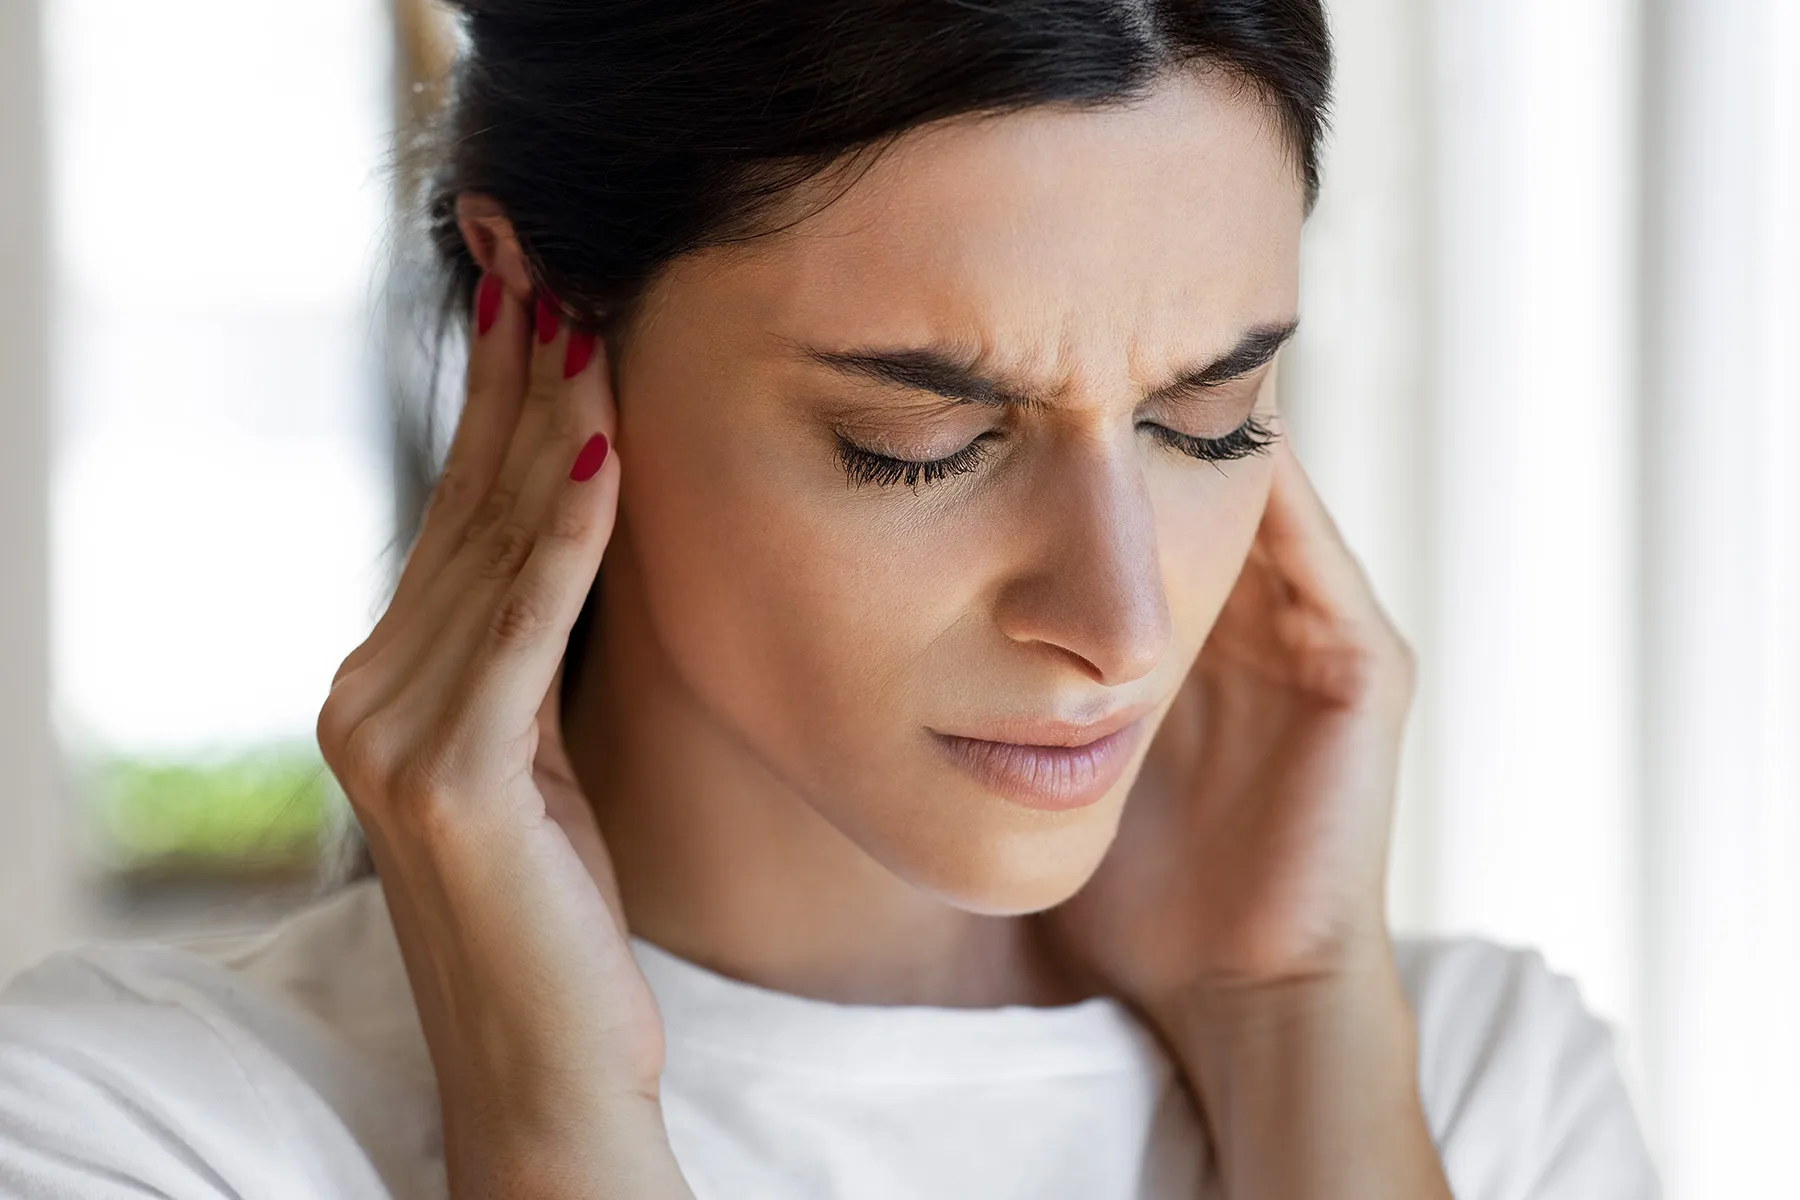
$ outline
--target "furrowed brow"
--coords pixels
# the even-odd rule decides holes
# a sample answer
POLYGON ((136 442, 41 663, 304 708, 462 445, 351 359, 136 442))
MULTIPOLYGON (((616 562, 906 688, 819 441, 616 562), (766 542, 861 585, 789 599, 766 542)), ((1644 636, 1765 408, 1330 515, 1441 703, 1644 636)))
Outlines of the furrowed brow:
POLYGON ((929 347, 894 350, 867 350, 836 352, 808 348, 805 352, 808 358, 841 373, 913 389, 964 402, 997 407, 1042 408, 1044 398, 1017 384, 983 375, 972 366, 944 350, 929 347))
MULTIPOLYGON (((843 374, 938 395, 953 400, 995 407, 1016 407, 1027 410, 1048 407, 1048 399, 1025 385, 981 374, 975 367, 948 351, 933 347, 880 350, 829 351, 803 347, 805 358, 843 374)), ((1204 366, 1190 370, 1152 392, 1146 399, 1163 400, 1206 389, 1243 377, 1270 363, 1296 330, 1297 320, 1250 330, 1233 349, 1204 366)))
POLYGON ((1248 332, 1232 350, 1203 366, 1184 372, 1174 380, 1152 391, 1147 400, 1166 400, 1194 392, 1203 391, 1246 376, 1269 364, 1298 329, 1298 319, 1276 326, 1257 327, 1248 332))

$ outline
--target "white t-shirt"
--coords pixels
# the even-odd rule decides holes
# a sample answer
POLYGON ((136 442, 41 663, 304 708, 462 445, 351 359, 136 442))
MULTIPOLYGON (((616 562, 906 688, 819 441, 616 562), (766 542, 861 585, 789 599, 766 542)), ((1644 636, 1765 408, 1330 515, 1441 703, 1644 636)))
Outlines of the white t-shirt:
MULTIPOLYGON (((15 1200, 426 1198, 446 1195, 434 1076, 379 881, 366 878, 252 934, 88 943, 49 956, 0 988, 0 1195, 15 1200)), ((1198 1200, 1209 1195, 1197 1121, 1170 1061, 1126 1007, 1107 997, 1055 1008, 963 1009, 830 1004, 729 979, 635 937, 632 946, 662 1009, 668 1047, 662 1095, 672 1148, 698 1200, 1198 1200)), ((1458 1200, 1647 1200, 1659 1190, 1615 1062, 1611 1032, 1536 954, 1473 940, 1399 940, 1396 953, 1421 1036, 1420 1086, 1430 1126, 1458 1200)))

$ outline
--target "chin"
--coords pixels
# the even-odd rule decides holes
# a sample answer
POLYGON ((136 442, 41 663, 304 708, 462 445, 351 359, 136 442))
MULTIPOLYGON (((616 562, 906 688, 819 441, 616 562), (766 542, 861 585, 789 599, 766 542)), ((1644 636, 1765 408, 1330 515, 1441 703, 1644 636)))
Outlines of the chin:
POLYGON ((935 851, 911 847, 904 864, 893 862, 893 855, 879 855, 888 866, 914 885, 962 911, 989 916, 1024 916, 1058 906, 1079 891, 1097 870, 1113 840, 1117 825, 1118 804, 1105 801, 1081 812, 1060 815, 1077 819, 1023 828, 1014 823, 1002 828, 970 828, 966 822, 938 842, 935 851))

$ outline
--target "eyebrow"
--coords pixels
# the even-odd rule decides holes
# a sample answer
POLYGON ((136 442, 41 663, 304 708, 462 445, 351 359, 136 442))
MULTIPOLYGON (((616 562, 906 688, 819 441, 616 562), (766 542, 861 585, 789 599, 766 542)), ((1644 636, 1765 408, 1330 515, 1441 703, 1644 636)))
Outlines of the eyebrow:
MULTIPOLYGON (((1017 407, 1030 410, 1049 406, 1045 396, 1018 382, 984 375, 967 359, 945 349, 929 346, 903 349, 868 349, 843 352, 804 348, 804 357, 841 373, 942 396, 956 401, 998 407, 1017 407)), ((1232 349, 1203 365, 1186 370, 1144 396, 1146 401, 1164 401, 1202 392, 1250 374, 1271 362, 1298 329, 1298 319, 1277 325, 1258 326, 1248 331, 1232 349)))

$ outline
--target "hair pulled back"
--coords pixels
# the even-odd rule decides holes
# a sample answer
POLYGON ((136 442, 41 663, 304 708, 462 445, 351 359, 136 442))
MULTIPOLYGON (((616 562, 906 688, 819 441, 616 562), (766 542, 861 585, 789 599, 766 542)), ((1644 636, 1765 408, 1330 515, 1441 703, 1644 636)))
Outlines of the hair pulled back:
MULTIPOLYGON (((444 273, 443 315, 466 314, 479 271, 456 225, 456 199, 463 191, 490 195, 509 217, 536 283, 560 300, 565 320, 613 340, 627 329, 634 307, 661 267, 690 252, 747 239, 780 224, 768 219, 798 188, 839 166, 862 163, 897 136, 936 119, 1002 113, 1052 103, 1098 106, 1130 102, 1174 69, 1214 70, 1251 89, 1268 105, 1289 143, 1309 208, 1319 188, 1319 160, 1331 84, 1332 56, 1322 0, 446 0, 462 17, 462 47, 421 168, 427 193, 418 212, 444 273)), ((367 847, 353 823, 337 854, 351 865, 327 869, 329 888, 374 874, 367 847)), ((572 631, 563 680, 563 703, 571 703, 598 593, 596 588, 572 631)), ((427 455, 412 447, 413 490, 421 490, 427 455)))
POLYGON ((1258 91, 1289 138, 1309 204, 1317 192, 1319 152, 1330 88, 1332 57, 1321 0, 451 0, 464 17, 465 40, 443 121, 426 216, 456 302, 465 304, 479 273, 455 226, 455 198, 463 190, 488 194, 507 212, 536 277, 579 323, 612 333, 661 266, 689 252, 754 236, 774 205, 829 168, 927 122, 961 114, 1000 113, 1053 102, 1093 105, 1125 102, 1146 92, 1162 73, 1186 66, 1219 70, 1258 91))

